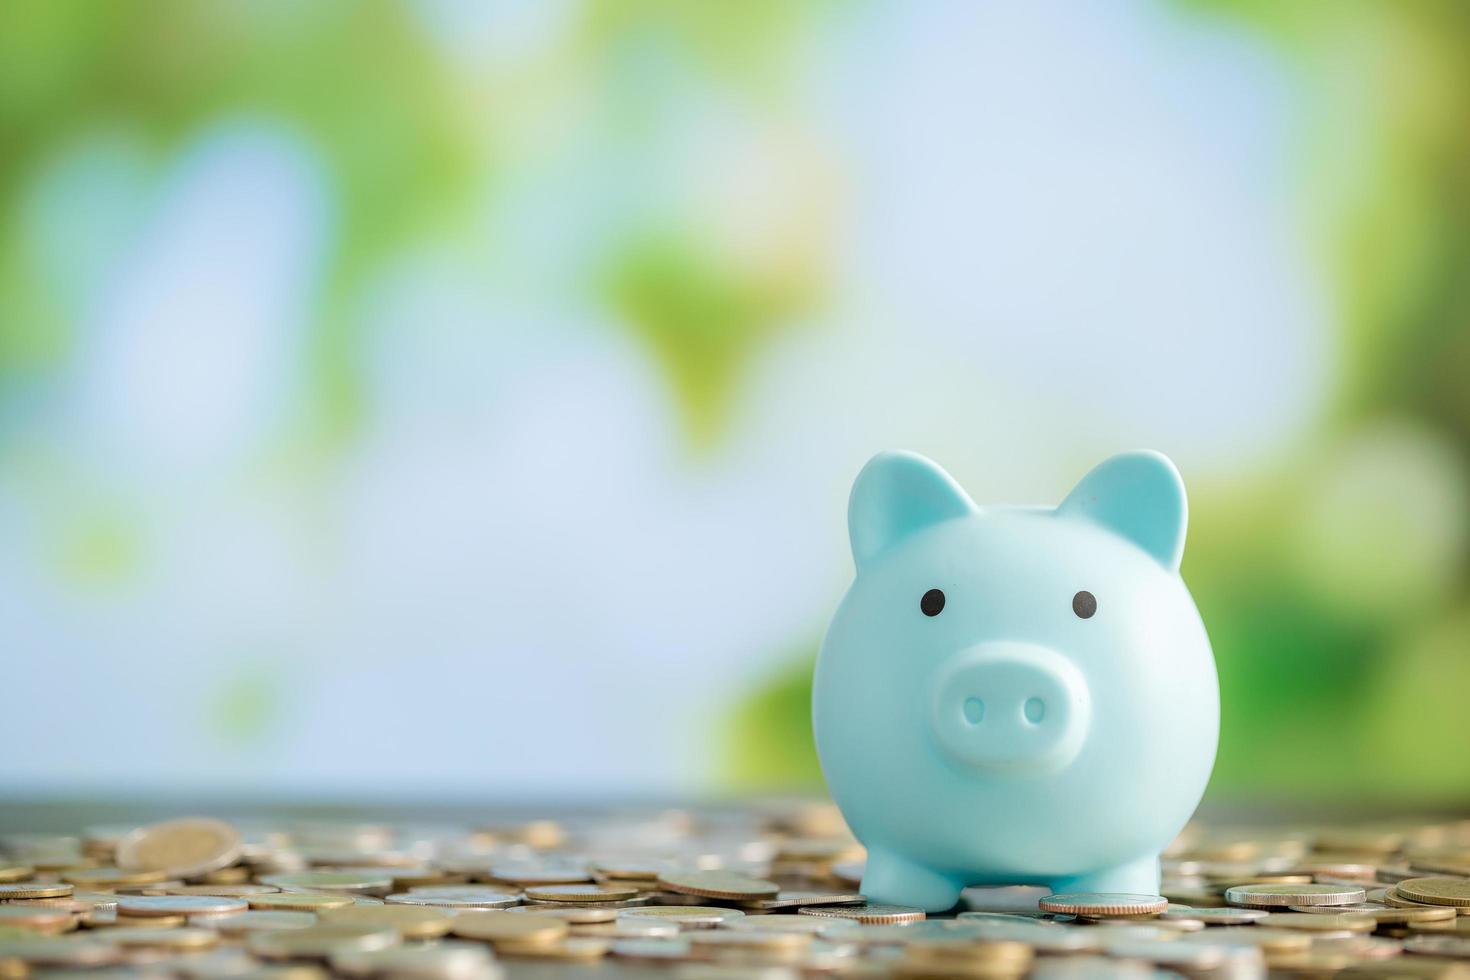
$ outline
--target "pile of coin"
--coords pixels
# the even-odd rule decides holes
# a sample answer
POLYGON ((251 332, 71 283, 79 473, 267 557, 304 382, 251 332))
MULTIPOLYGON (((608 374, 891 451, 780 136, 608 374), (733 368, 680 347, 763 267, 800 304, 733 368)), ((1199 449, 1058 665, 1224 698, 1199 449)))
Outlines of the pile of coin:
POLYGON ((478 980, 600 972, 697 980, 834 976, 918 978, 1120 977, 1393 977, 1470 979, 1470 820, 1348 828, 1240 829, 1191 825, 1164 855, 1161 894, 1062 893, 1028 885, 966 889, 959 908, 934 916, 915 908, 871 903, 859 892, 864 853, 830 804, 798 803, 721 810, 630 812, 465 827, 183 818, 137 827, 89 827, 73 835, 48 831, 0 836, 0 979, 30 976, 237 978, 397 977, 478 980))

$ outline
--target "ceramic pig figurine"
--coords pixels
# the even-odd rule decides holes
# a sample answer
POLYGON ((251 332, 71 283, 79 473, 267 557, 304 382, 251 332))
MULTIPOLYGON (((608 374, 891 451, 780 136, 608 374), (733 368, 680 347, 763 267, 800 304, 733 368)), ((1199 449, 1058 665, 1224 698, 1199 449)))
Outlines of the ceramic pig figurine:
POLYGON ((1059 892, 1158 892, 1160 852, 1184 825, 1201 797, 1215 758, 1219 723, 1218 682, 1208 637, 1179 571, 1188 510, 1182 481, 1169 459, 1154 452, 1113 456, 1092 470, 1057 508, 978 507, 941 467, 916 454, 884 453, 871 460, 857 478, 849 504, 849 533, 858 574, 829 627, 814 671, 813 720, 818 753, 831 793, 869 854, 861 891, 870 901, 948 910, 970 884, 1038 884, 1059 892))

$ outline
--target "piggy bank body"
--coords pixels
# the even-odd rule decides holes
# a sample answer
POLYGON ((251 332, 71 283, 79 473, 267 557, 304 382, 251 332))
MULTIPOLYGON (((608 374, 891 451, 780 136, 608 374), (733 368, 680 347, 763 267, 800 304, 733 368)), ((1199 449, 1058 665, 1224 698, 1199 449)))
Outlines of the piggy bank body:
POLYGON ((947 910, 969 884, 1037 884, 1064 891, 1157 892, 1160 853, 1193 813, 1212 769, 1218 734, 1218 681, 1205 629, 1179 573, 1187 511, 1182 483, 1172 463, 1157 453, 1116 455, 1093 470, 1057 508, 978 507, 940 467, 913 453, 883 453, 866 466, 853 488, 848 522, 858 574, 829 627, 817 661, 813 698, 814 733, 828 788, 869 855, 861 890, 872 901, 947 910))

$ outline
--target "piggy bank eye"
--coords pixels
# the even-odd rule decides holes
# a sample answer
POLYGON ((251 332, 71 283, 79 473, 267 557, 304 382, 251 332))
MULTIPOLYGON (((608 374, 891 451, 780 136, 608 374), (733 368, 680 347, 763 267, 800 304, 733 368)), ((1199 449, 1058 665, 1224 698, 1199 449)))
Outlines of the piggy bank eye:
POLYGON ((922 596, 920 604, 921 611, 928 617, 937 616, 943 609, 945 605, 945 595, 941 590, 931 589, 922 596))
POLYGON ((1087 591, 1079 591, 1074 596, 1072 602, 1072 609, 1079 618, 1086 619, 1090 618, 1097 612, 1097 601, 1094 595, 1087 591))

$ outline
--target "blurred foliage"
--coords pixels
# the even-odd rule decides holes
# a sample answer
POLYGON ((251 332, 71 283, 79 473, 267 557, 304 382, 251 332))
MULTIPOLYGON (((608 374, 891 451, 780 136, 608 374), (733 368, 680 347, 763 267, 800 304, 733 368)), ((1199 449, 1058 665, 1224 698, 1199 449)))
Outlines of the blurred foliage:
POLYGON ((307 429, 330 441, 350 432, 361 409, 350 304, 373 266, 417 233, 451 217, 475 171, 471 127, 444 66, 400 4, 388 2, 239 3, 150 0, 134 3, 44 0, 0 4, 0 203, 6 237, 0 245, 0 393, 7 377, 62 358, 70 347, 69 322, 37 284, 43 282, 16 218, 25 184, 58 148, 87 130, 117 128, 143 141, 160 161, 217 117, 242 114, 272 115, 308 135, 329 169, 336 198, 336 232, 314 322, 307 429))
MULTIPOLYGON (((1448 749, 1462 741, 1463 700, 1470 689, 1470 576, 1463 553, 1470 468, 1470 126, 1470 7, 1452 0, 1409 4, 1270 3, 1251 0, 1200 0, 1181 5, 1193 15, 1255 30, 1285 58, 1299 87, 1301 224, 1316 249, 1337 301, 1341 383, 1322 438, 1251 481, 1192 495, 1190 541, 1182 570, 1211 634, 1221 681, 1222 733, 1211 795, 1268 799, 1334 797, 1368 788, 1435 802, 1470 798, 1470 764, 1447 759, 1448 749)), ((808 720, 812 655, 800 667, 782 670, 752 699, 735 721, 741 732, 764 726, 759 742, 734 741, 733 766, 749 783, 778 785, 816 767, 808 720)))
MULTIPOLYGON (((0 9, 0 401, 62 367, 77 343, 68 285, 49 278, 26 212, 37 178, 77 141, 104 133, 141 148, 145 180, 163 172, 178 151, 221 119, 269 117, 300 137, 328 171, 332 215, 315 301, 298 431, 327 455, 350 441, 364 419, 361 293, 384 265, 432 236, 454 236, 498 199, 520 147, 514 127, 539 111, 526 91, 568 91, 596 106, 634 172, 610 177, 621 208, 590 257, 587 288, 661 369, 692 447, 717 444, 751 362, 820 299, 831 246, 822 197, 828 175, 783 142, 782 114, 816 4, 595 0, 576 8, 564 41, 500 69, 492 85, 469 86, 405 3, 382 0, 136 0, 7 0, 0 9), (798 179, 754 234, 767 250, 761 258, 698 221, 697 191, 661 185, 660 138, 693 115, 689 101, 700 96, 769 116, 798 179)), ((1320 438, 1265 473, 1222 487, 1195 487, 1186 574, 1215 642, 1225 714, 1213 792, 1232 795, 1340 794, 1363 785, 1436 799, 1470 794, 1470 761, 1445 765, 1440 746, 1460 743, 1460 702, 1470 685, 1470 578, 1463 555, 1470 467, 1470 85, 1470 6, 1449 0, 1393 4, 1179 0, 1181 15, 1263 38, 1289 68, 1298 99, 1300 222, 1335 297, 1339 386, 1320 438)), ((729 772, 742 786, 814 784, 820 779, 809 737, 810 650, 742 699, 727 724, 729 772)), ((138 562, 123 520, 100 504, 68 533, 65 560, 80 581, 105 582, 138 562)), ((218 713, 232 733, 260 730, 280 682, 264 667, 244 678, 218 713)))

